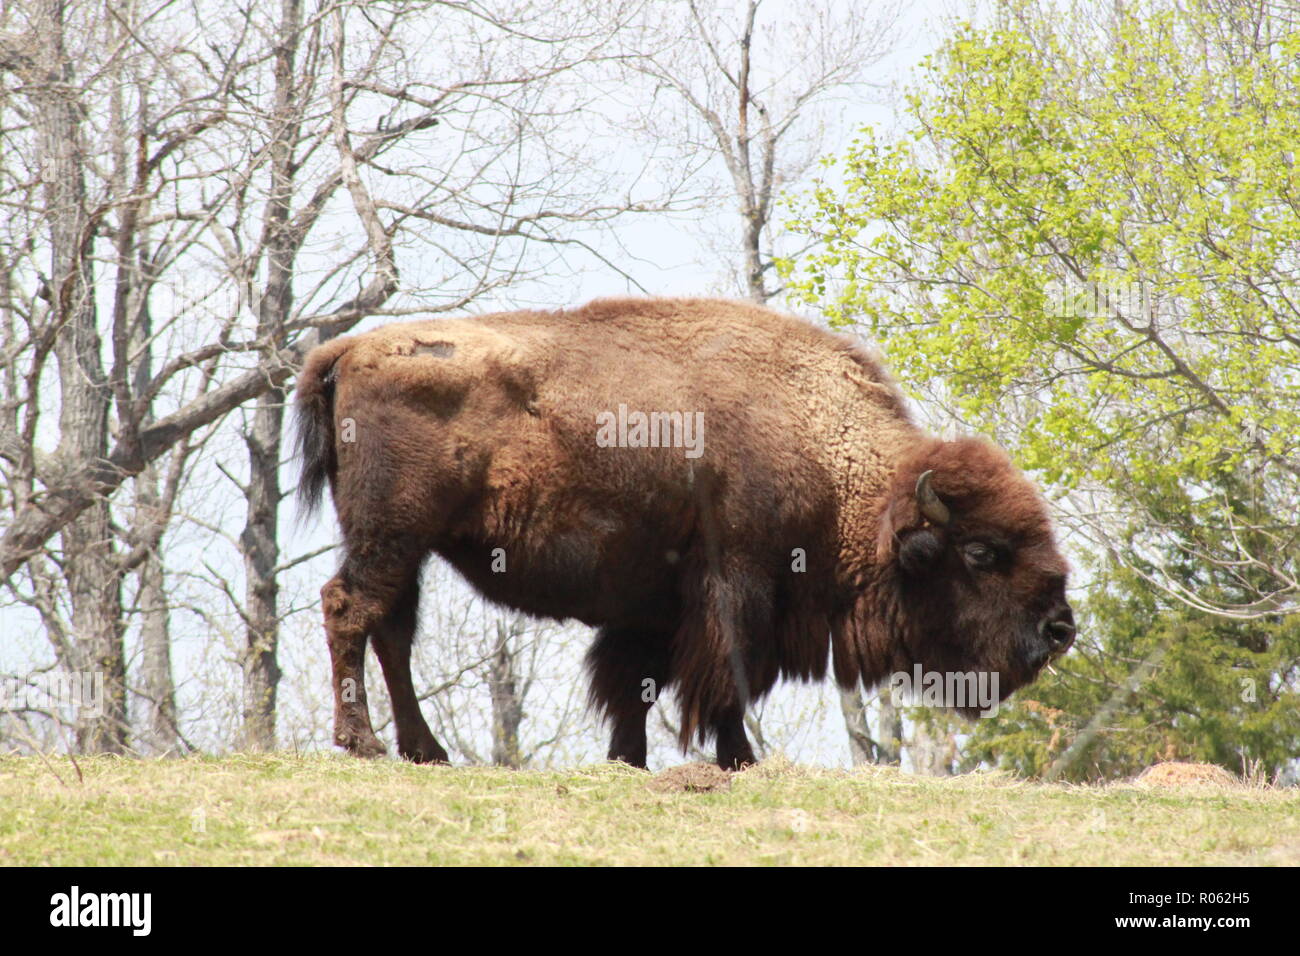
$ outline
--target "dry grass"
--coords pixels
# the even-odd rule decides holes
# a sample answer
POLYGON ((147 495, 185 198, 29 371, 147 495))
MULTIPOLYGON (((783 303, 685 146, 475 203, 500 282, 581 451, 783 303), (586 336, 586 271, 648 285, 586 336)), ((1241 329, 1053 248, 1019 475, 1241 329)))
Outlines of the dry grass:
POLYGON ((0 757, 0 863, 23 865, 366 864, 1022 864, 1027 865, 1300 864, 1300 791, 1251 788, 1231 782, 1155 788, 1137 783, 1104 787, 1044 785, 990 773, 935 780, 880 767, 851 772, 800 768, 777 758, 721 782, 707 771, 678 769, 659 776, 609 764, 568 772, 514 772, 494 769, 417 767, 392 761, 362 762, 339 756, 270 755, 159 761, 82 759, 80 782, 67 758, 0 757))
POLYGON ((1134 782, 1137 786, 1183 789, 1189 787, 1209 786, 1233 788, 1245 785, 1227 771, 1218 765, 1199 763, 1175 762, 1166 762, 1151 766, 1138 775, 1134 782))

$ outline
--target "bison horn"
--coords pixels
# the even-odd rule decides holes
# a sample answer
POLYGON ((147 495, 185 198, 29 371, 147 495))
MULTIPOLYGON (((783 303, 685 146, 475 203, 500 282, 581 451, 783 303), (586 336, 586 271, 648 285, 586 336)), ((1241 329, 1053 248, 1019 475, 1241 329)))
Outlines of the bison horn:
POLYGON ((933 489, 930 483, 933 472, 928 470, 918 477, 915 492, 920 513, 933 524, 942 526, 947 525, 951 517, 950 510, 933 489))

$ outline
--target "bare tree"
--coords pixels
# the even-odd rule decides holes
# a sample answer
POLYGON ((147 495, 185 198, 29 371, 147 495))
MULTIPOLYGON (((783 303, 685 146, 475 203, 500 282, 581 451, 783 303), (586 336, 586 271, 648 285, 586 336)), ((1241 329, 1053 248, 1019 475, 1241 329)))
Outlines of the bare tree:
MULTIPOLYGON (((415 219, 488 240, 472 248, 431 240, 454 276, 472 276, 475 294, 503 285, 497 262, 518 257, 519 242, 584 246, 582 238, 563 234, 566 223, 605 221, 637 204, 623 196, 591 204, 589 188, 563 196, 559 179, 538 190, 541 169, 515 181, 481 179, 522 155, 541 122, 582 111, 580 102, 557 110, 537 103, 536 84, 608 55, 604 48, 624 15, 621 6, 574 1, 562 10, 499 14, 486 5, 428 1, 372 11, 344 3, 323 3, 302 25, 313 30, 340 11, 385 39, 406 26, 405 54, 389 43, 374 43, 358 77, 344 77, 343 109, 369 116, 369 130, 353 142, 332 106, 325 121, 330 137, 299 144, 299 162, 310 163, 340 135, 351 148, 332 172, 316 182, 286 228, 303 238, 318 227, 349 173, 364 169, 386 176, 378 157, 409 137, 443 123, 476 166, 452 171, 409 164, 404 173, 422 181, 374 204, 394 217, 363 222, 366 247, 318 264, 317 280, 284 330, 290 344, 276 350, 253 338, 239 339, 234 321, 169 357, 140 395, 115 395, 115 402, 129 397, 115 440, 101 452, 78 456, 68 443, 62 469, 40 469, 40 495, 15 502, 13 517, 0 540, 0 579, 6 580, 62 529, 188 436, 287 380, 307 350, 383 309, 398 287, 392 237, 415 219), (448 36, 443 65, 469 63, 471 74, 449 81, 384 83, 381 74, 428 40, 431 33, 448 36), (206 389, 183 388, 204 361, 219 356, 221 376, 206 389), (172 399, 170 410, 145 423, 134 413, 165 393, 172 399), (352 284, 371 255, 375 261, 368 282, 352 284), (457 215, 428 207, 452 195, 457 215), (513 103, 510 91, 531 91, 513 103)), ((252 200, 240 159, 267 160, 269 153, 248 146, 262 113, 256 102, 257 70, 278 54, 259 9, 227 9, 222 16, 174 0, 82 7, 57 0, 7 5, 0 68, 23 76, 22 94, 31 107, 8 132, 50 169, 48 207, 59 210, 57 251, 51 250, 60 314, 82 309, 82 340, 60 335, 60 350, 71 359, 76 342, 90 359, 91 255, 76 240, 94 241, 105 214, 117 205, 110 196, 88 208, 81 196, 90 150, 80 147, 81 122, 97 89, 114 81, 110 67, 128 53, 156 62, 166 101, 140 111, 143 156, 133 202, 167 193, 172 207, 156 216, 174 230, 160 245, 152 282, 194 280, 197 251, 205 248, 221 259, 243 260, 238 237, 216 221, 252 200), (126 38, 106 45, 88 41, 78 60, 91 78, 80 86, 71 83, 71 58, 61 51, 64 10, 76 12, 78 35, 88 37, 96 24, 127 22, 126 38)), ((92 362, 82 391, 102 407, 106 386, 96 379, 92 362)), ((88 417, 70 411, 85 432, 78 441, 97 443, 92 406, 88 417)), ((351 175, 345 192, 355 201, 365 192, 360 175, 351 175)), ((446 307, 460 307, 472 296, 463 293, 446 307)), ((585 86, 575 81, 569 96, 579 98, 585 86)), ((28 344, 39 351, 49 345, 39 338, 28 344)), ((114 365, 130 367, 120 354, 114 365)))
MULTIPOLYGON (((84 112, 74 91, 79 80, 75 70, 79 50, 69 47, 64 2, 40 0, 20 11, 26 29, 20 38, 6 37, 0 51, 0 65, 18 77, 37 156, 48 264, 40 274, 41 341, 35 343, 42 359, 52 351, 57 361, 59 381, 59 440, 49 470, 75 469, 79 463, 101 461, 107 456, 109 411, 114 393, 102 360, 95 282, 89 247, 107 209, 89 202, 84 112)), ((84 750, 122 752, 126 742, 125 660, 122 642, 122 600, 111 514, 106 499, 94 498, 63 526, 63 554, 59 563, 71 608, 72 639, 63 649, 70 670, 107 674, 108 696, 101 716, 79 727, 79 746, 84 750)), ((27 479, 36 466, 34 457, 20 454, 18 464, 24 507, 41 507, 27 479)))
POLYGON ((728 246, 726 260, 736 263, 735 284, 748 298, 763 304, 782 291, 772 280, 776 237, 771 219, 782 188, 798 182, 827 149, 826 132, 832 107, 869 89, 868 70, 889 51, 902 5, 894 0, 874 5, 867 15, 859 7, 822 0, 775 9, 759 0, 684 0, 676 3, 651 5, 649 23, 626 64, 652 84, 642 118, 644 134, 680 153, 684 161, 698 169, 709 201, 730 203, 738 218, 739 234, 728 246))
MULTIPOLYGON (((286 388, 281 384, 257 396, 251 426, 244 434, 248 453, 249 482, 243 487, 247 517, 241 540, 244 555, 246 647, 243 663, 244 696, 242 745, 251 749, 274 749, 276 697, 280 675, 277 659, 279 624, 277 563, 279 558, 278 521, 281 497, 279 474, 286 388)), ((298 77, 295 66, 302 40, 302 4, 298 0, 283 0, 273 52, 273 101, 269 116, 269 189, 263 214, 262 255, 264 281, 256 307, 256 337, 270 353, 282 348, 293 299, 293 268, 300 243, 290 226, 297 152, 304 117, 302 107, 310 94, 312 77, 298 77)), ((319 20, 308 37, 310 47, 319 45, 319 20)), ((238 262, 245 272, 250 264, 238 262)))
MULTIPOLYGON (((281 576, 303 558, 283 558, 279 538, 284 392, 307 350, 372 315, 461 309, 478 297, 556 268, 569 254, 596 252, 582 234, 631 209, 664 208, 636 196, 618 175, 593 169, 580 147, 592 84, 578 74, 610 60, 609 42, 627 15, 621 6, 574 0, 558 11, 435 2, 369 6, 297 0, 220 9, 186 0, 85 3, 33 0, 6 4, 0 18, 0 70, 17 81, 0 87, 0 211, 7 240, 0 277, 0 462, 6 518, 0 540, 0 574, 13 598, 38 614, 62 667, 106 673, 111 704, 78 745, 117 752, 130 745, 124 635, 135 618, 143 652, 136 692, 145 706, 146 748, 165 753, 181 741, 171 668, 169 579, 196 573, 160 560, 177 508, 210 460, 224 469, 243 494, 242 572, 207 576, 242 623, 243 743, 257 747, 273 745, 279 624, 281 576), (250 404, 237 418, 245 467, 194 453, 227 427, 227 415, 250 404), (41 385, 57 369, 59 395, 41 385), (122 598, 130 575, 137 581, 132 601, 122 598)), ((221 562, 194 560, 202 575, 221 562)))

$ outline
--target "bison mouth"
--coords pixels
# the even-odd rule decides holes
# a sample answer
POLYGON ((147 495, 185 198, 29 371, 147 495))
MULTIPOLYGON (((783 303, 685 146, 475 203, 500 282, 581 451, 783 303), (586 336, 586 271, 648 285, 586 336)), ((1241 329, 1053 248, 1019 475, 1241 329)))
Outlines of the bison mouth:
POLYGON ((1017 689, 1032 683, 1040 676, 1043 670, 1053 671, 1051 664, 1068 652, 1075 639, 1076 631, 1071 610, 1066 604, 1031 625, 1022 629, 1017 641, 1016 665, 1008 676, 1004 699, 1017 689))

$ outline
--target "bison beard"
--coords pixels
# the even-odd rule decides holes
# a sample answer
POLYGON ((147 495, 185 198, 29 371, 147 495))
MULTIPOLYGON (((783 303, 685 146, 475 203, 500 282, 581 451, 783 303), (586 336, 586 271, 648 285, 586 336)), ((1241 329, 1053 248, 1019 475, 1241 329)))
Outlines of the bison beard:
POLYGON ((681 709, 681 745, 715 736, 719 765, 732 769, 755 759, 742 726, 746 707, 782 678, 821 680, 830 661, 841 686, 873 685, 918 663, 929 671, 997 671, 1003 696, 1029 681, 1073 640, 1074 625, 1064 592, 1066 566, 1054 543, 1044 503, 1001 451, 980 439, 938 440, 914 426, 897 391, 874 359, 846 340, 753 304, 711 300, 602 300, 572 311, 503 313, 475 319, 401 323, 320 346, 309 355, 297 385, 303 500, 313 507, 329 484, 344 537, 345 558, 321 592, 335 694, 335 742, 360 756, 385 753, 369 721, 363 673, 365 641, 372 640, 392 698, 399 753, 421 763, 448 759, 421 715, 409 672, 422 562, 435 552, 489 599, 535 615, 577 619, 598 629, 588 657, 591 702, 611 723, 610 758, 646 765, 646 687, 674 687, 681 709), (615 448, 597 440, 598 422, 625 408, 703 416, 705 442, 688 453, 663 441, 615 448))

